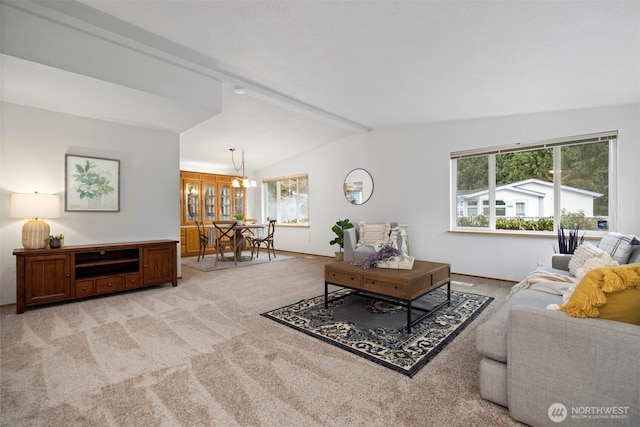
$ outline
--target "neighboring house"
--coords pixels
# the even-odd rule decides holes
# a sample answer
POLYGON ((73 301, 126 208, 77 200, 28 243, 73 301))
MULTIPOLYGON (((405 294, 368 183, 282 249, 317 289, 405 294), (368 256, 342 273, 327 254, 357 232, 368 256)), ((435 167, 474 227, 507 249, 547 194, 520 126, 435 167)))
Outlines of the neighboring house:
MULTIPOLYGON (((496 217, 548 217, 553 216, 553 202, 554 192, 553 183, 532 178, 496 187, 496 217)), ((581 213, 588 217, 593 216, 593 200, 603 194, 563 185, 561 191, 562 208, 568 212, 581 213)), ((473 216, 481 214, 489 215, 489 200, 488 189, 478 191, 468 192, 458 192, 457 201, 457 208, 458 216, 473 216)))

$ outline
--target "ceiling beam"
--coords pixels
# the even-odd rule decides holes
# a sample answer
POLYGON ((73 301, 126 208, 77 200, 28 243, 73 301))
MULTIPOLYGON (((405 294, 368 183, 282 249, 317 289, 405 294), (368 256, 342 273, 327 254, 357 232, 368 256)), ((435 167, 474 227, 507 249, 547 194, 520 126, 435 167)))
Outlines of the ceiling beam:
POLYGON ((192 50, 74 0, 47 1, 1 0, 2 4, 45 19, 67 26, 148 56, 205 76, 244 87, 249 95, 281 106, 346 128, 361 133, 371 132, 370 127, 320 108, 239 75, 224 70, 215 59, 192 50))

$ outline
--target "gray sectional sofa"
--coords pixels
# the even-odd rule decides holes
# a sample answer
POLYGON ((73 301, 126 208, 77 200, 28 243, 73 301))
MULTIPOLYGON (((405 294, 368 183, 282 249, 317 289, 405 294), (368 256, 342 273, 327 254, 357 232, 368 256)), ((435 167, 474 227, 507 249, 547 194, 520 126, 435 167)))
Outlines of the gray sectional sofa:
MULTIPOLYGON (((563 312, 546 309, 549 304, 563 304, 562 296, 527 288, 514 291, 500 309, 477 330, 476 348, 483 357, 480 363, 480 392, 483 398, 508 408, 512 419, 534 426, 572 425, 579 426, 640 426, 640 326, 598 318, 574 318, 563 312)), ((568 275, 569 256, 554 256, 551 267, 544 272, 568 275)), ((640 244, 632 250, 627 263, 640 263, 640 244)))

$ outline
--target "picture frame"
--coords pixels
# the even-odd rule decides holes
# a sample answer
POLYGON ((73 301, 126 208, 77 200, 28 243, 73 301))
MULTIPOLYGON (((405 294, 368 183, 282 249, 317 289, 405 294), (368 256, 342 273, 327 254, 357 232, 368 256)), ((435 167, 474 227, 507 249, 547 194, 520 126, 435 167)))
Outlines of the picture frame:
POLYGON ((110 159, 95 157, 65 154, 65 211, 78 212, 119 212, 120 208, 120 161, 116 159, 110 159))

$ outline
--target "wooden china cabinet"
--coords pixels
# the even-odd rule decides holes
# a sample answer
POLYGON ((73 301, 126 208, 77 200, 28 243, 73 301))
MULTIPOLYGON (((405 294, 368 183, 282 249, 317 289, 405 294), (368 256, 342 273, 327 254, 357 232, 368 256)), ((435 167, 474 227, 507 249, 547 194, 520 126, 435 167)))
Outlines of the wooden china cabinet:
POLYGON ((199 236, 195 221, 203 221, 206 227, 211 227, 211 221, 232 220, 234 214, 246 214, 245 188, 233 188, 232 182, 235 176, 211 174, 195 172, 180 171, 181 227, 181 256, 197 255, 199 247, 199 236))

